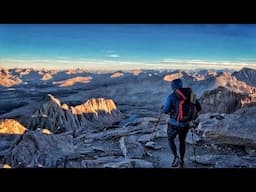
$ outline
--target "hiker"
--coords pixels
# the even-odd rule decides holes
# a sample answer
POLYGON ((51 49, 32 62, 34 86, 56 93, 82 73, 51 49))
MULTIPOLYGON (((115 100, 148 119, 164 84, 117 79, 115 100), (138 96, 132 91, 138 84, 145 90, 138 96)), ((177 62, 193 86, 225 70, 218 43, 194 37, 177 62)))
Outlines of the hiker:
POLYGON ((184 162, 185 148, 185 140, 189 129, 194 123, 192 120, 196 119, 198 112, 201 111, 201 106, 197 99, 194 96, 194 111, 189 110, 187 106, 186 99, 188 99, 187 102, 189 102, 190 94, 194 92, 189 88, 183 88, 181 79, 176 79, 172 81, 171 86, 173 91, 167 98, 165 103, 162 107, 161 113, 170 114, 170 117, 168 123, 168 127, 167 131, 169 144, 174 157, 172 163, 172 167, 183 167, 184 162), (177 135, 179 136, 179 152, 180 156, 178 156, 176 146, 174 141, 177 135))

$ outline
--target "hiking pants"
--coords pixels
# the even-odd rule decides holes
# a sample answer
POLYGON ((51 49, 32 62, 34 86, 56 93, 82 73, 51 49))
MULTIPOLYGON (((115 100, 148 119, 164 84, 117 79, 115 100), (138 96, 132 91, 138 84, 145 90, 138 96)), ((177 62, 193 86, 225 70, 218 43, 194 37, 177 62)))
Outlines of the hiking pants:
POLYGON ((167 131, 169 144, 170 147, 175 158, 176 156, 177 158, 177 151, 176 146, 174 141, 177 135, 179 136, 179 146, 180 158, 182 162, 184 160, 185 150, 185 141, 189 128, 188 126, 187 126, 183 128, 177 128, 177 127, 172 125, 169 123, 168 122, 168 127, 167 131))

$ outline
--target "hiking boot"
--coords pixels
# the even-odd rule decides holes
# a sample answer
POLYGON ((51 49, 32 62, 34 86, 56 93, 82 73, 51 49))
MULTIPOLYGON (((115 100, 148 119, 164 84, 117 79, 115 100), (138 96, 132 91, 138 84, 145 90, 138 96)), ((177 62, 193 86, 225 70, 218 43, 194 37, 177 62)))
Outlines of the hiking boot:
POLYGON ((184 164, 184 162, 185 161, 181 160, 179 162, 179 168, 183 168, 184 164))
POLYGON ((180 161, 179 162, 179 157, 174 157, 173 161, 172 162, 172 167, 177 167, 178 166, 180 161))

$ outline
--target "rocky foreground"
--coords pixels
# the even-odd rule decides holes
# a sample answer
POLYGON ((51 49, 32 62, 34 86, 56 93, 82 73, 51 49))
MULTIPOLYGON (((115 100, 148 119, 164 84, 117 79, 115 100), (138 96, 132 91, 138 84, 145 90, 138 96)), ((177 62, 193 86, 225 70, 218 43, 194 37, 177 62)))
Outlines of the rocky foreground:
MULTIPOLYGON (((166 135, 166 116, 162 116, 159 123, 157 118, 147 117, 138 117, 134 117, 113 123, 112 126, 100 126, 96 129, 91 127, 82 126, 78 133, 73 130, 64 130, 59 133, 54 133, 45 127, 43 121, 32 128, 27 129, 15 120, 4 120, 0 122, 0 147, 0 164, 14 168, 25 167, 75 168, 170 168, 171 156, 166 135)), ((185 158, 185 167, 233 168, 236 167, 256 167, 256 153, 255 148, 256 144, 255 135, 255 117, 256 107, 248 107, 239 110, 232 114, 210 113, 203 114, 199 116, 200 123, 194 134, 194 142, 189 131, 187 139, 187 152, 185 158), (196 156, 193 155, 193 141, 196 148, 196 156)), ((57 124, 60 119, 56 118, 57 124)), ((107 114, 111 117, 111 113, 107 114)))

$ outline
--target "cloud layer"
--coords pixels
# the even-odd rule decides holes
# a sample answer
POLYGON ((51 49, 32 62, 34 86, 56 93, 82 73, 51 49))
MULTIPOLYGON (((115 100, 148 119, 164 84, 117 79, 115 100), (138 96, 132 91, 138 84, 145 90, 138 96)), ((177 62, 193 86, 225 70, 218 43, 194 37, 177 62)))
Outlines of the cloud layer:
MULTIPOLYGON (((0 67, 19 68, 27 68, 29 67, 38 68, 61 69, 82 68, 90 70, 125 70, 138 68, 143 69, 199 69, 197 68, 204 69, 240 69, 244 67, 256 68, 256 63, 250 62, 218 61, 195 60, 191 60, 164 59, 158 62, 143 62, 127 61, 105 60, 96 60, 82 58, 78 59, 65 58, 49 59, 22 59, 18 58, 14 59, 10 58, 0 59, 0 67)), ((112 58, 116 58, 120 56, 116 54, 112 54, 112 58)))
POLYGON ((109 54, 105 56, 113 58, 119 58, 121 56, 117 54, 109 54))

